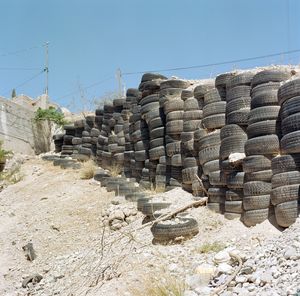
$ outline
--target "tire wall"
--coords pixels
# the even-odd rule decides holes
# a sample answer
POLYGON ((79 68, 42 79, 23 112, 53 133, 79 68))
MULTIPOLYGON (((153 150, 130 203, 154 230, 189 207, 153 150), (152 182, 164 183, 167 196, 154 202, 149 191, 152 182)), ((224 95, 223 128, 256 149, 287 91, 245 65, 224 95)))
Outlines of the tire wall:
POLYGON ((61 144, 62 154, 72 154, 82 159, 94 156, 100 166, 107 168, 116 165, 122 167, 125 176, 135 178, 144 188, 159 187, 167 190, 179 186, 198 196, 205 196, 202 186, 208 191, 208 207, 212 210, 223 213, 227 219, 239 218, 249 227, 268 219, 274 213, 278 224, 284 228, 293 223, 298 214, 298 194, 297 187, 300 183, 300 78, 284 83, 296 72, 286 67, 265 70, 252 70, 231 72, 219 75, 214 79, 198 81, 189 81, 177 79, 169 79, 159 74, 147 73, 143 75, 138 89, 128 88, 125 99, 115 99, 112 104, 96 110, 95 116, 89 116, 83 121, 75 122, 73 126, 65 126, 66 134, 56 142, 61 144), (238 155, 237 161, 233 159, 238 155))

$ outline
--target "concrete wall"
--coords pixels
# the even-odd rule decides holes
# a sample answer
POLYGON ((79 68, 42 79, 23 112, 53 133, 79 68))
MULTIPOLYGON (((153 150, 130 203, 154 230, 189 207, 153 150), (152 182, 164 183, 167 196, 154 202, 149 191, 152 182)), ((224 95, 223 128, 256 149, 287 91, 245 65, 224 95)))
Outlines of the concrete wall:
POLYGON ((50 147, 51 128, 49 122, 34 122, 34 112, 22 106, 8 100, 0 98, 0 138, 4 143, 4 148, 12 151, 25 154, 37 154, 43 152, 49 151, 50 147))

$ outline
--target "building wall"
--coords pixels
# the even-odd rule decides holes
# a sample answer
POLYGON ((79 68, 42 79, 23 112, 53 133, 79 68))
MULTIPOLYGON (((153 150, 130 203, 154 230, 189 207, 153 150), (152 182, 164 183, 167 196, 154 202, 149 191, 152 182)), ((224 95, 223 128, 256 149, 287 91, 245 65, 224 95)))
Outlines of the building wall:
POLYGON ((50 141, 51 133, 50 124, 47 122, 34 122, 34 112, 27 108, 13 102, 0 98, 0 138, 4 143, 4 148, 20 153, 27 154, 37 154, 43 152, 49 151, 50 147, 50 141))

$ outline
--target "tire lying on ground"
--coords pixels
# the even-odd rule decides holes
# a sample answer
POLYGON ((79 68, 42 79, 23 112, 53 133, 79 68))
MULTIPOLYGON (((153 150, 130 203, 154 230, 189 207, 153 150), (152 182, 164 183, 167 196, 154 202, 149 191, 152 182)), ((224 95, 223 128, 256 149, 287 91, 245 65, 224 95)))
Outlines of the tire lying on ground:
POLYGON ((173 240, 179 237, 191 237, 195 235, 199 232, 199 228, 198 224, 196 220, 192 218, 185 218, 181 217, 183 218, 178 218, 157 223, 156 223, 151 227, 151 231, 155 240, 160 241, 168 241, 173 240))

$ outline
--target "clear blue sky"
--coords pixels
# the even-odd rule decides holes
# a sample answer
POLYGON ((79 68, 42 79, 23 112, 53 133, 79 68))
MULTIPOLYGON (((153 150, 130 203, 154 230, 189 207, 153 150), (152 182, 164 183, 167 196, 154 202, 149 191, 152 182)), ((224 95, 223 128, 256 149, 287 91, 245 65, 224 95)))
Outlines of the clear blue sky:
MULTIPOLYGON (((114 77, 116 69, 120 68, 124 72, 130 72, 199 65, 275 53, 300 48, 300 1, 296 0, 181 0, 148 1, 137 0, 0 0, 1 15, 0 20, 0 96, 10 96, 12 89, 39 73, 44 68, 44 52, 43 43, 50 41, 49 70, 49 93, 52 99, 60 104, 74 109, 71 103, 77 101, 76 108, 80 108, 79 95, 75 94, 71 96, 64 96, 78 90, 78 84, 85 87, 110 77, 114 77), (10 55, 5 54, 35 46, 38 48, 10 55), (2 68, 38 68, 34 70, 6 70, 2 68)), ((283 56, 248 62, 243 62, 233 65, 216 66, 200 69, 164 72, 166 76, 174 75, 186 78, 205 78, 233 68, 244 68, 275 63, 300 63, 300 52, 288 56, 283 56)), ((17 93, 24 93, 34 97, 42 93, 45 86, 45 76, 41 75, 17 88, 17 93)), ((85 91, 88 97, 98 97, 117 88, 116 80, 113 78, 85 91)), ((124 76, 125 87, 138 87, 141 75, 124 76)))

